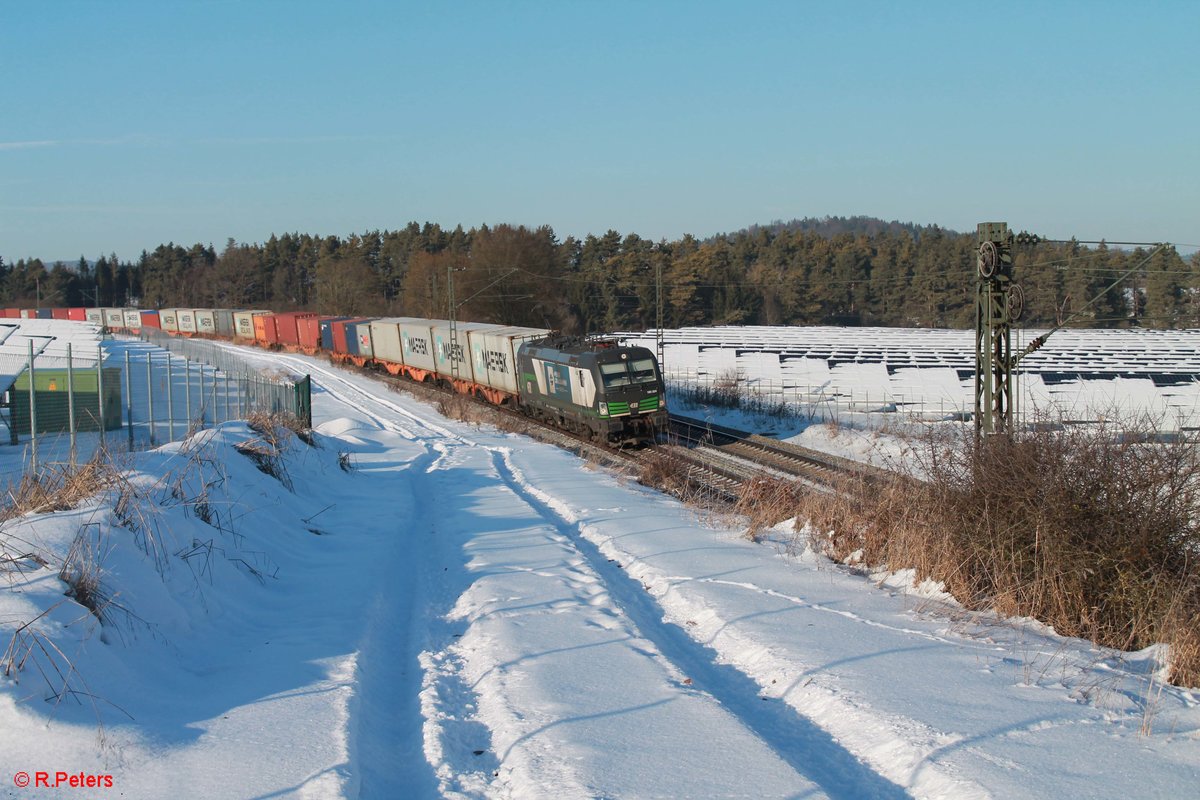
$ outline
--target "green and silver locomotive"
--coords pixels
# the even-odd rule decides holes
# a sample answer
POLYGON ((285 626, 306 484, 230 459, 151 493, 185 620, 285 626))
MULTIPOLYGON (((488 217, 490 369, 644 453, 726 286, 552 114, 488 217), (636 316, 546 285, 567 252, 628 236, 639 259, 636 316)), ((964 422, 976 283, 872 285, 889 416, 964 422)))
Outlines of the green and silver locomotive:
POLYGON ((651 351, 643 347, 619 345, 615 340, 551 336, 523 343, 518 350, 519 400, 526 413, 602 442, 614 444, 651 443, 667 426, 665 389, 658 363, 651 351))

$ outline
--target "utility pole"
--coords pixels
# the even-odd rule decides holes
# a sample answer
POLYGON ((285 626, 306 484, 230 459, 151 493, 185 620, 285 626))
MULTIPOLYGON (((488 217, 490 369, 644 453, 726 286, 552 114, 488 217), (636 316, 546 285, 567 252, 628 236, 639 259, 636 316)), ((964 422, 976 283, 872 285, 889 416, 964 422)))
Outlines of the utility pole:
POLYGON ((1014 373, 1017 360, 1011 351, 1011 324, 1020 317, 1024 303, 1022 289, 1012 282, 1012 249, 1014 237, 1005 222, 981 223, 977 226, 978 241, 976 299, 975 410, 974 417, 977 437, 1011 432, 1013 424, 1014 373))
POLYGON ((664 321, 664 310, 662 286, 662 260, 661 255, 656 261, 656 354, 660 373, 665 375, 664 360, 664 335, 663 331, 664 321))
POLYGON ((457 337, 456 308, 453 275, 455 268, 449 263, 447 269, 448 313, 450 332, 450 341, 447 355, 451 363, 451 375, 454 380, 459 379, 459 372, 458 361, 456 357, 456 349, 458 344, 457 337))

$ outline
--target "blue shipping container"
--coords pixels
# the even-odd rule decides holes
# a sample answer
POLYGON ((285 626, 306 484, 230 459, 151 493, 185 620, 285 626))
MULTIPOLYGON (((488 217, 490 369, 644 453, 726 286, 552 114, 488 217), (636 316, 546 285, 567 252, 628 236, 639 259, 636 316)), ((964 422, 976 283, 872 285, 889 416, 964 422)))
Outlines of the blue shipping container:
POLYGON ((350 317, 336 317, 330 319, 319 321, 320 343, 320 348, 328 352, 333 352, 333 340, 332 323, 350 319, 350 317))

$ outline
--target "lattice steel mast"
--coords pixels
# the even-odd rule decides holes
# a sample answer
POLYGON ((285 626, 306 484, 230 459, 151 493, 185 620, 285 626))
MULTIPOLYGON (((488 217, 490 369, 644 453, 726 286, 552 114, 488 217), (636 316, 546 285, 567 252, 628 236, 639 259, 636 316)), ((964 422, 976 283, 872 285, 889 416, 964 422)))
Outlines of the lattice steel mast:
POLYGON ((1012 280, 1012 249, 1014 237, 1005 222, 979 223, 977 227, 978 242, 976 300, 975 409, 976 434, 981 436, 1011 432, 1013 424, 1014 373, 1016 364, 1011 345, 1011 326, 1020 316, 1024 306, 1023 291, 1012 280))

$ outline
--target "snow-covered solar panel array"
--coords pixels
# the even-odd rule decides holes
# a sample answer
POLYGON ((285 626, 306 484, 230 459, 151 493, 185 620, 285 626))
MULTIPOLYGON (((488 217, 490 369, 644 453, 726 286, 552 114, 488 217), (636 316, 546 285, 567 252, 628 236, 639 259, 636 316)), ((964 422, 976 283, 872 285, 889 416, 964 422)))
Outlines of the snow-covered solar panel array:
MULTIPOLYGON (((974 405, 974 330, 816 327, 719 327, 664 330, 664 372, 669 379, 700 382, 736 379, 749 388, 796 398, 837 397, 844 401, 891 404, 914 411, 969 411, 974 405)), ((1147 412, 1192 428, 1200 422, 1200 359, 1200 330, 1098 330, 1064 329, 1053 333, 1043 347, 1021 359, 1018 380, 1018 404, 1028 410, 1053 408, 1062 414, 1091 418, 1114 412, 1147 412)), ((655 348, 655 331, 616 333, 628 342, 655 348)), ((1014 330, 1013 353, 1019 353, 1044 330, 1014 330)))

